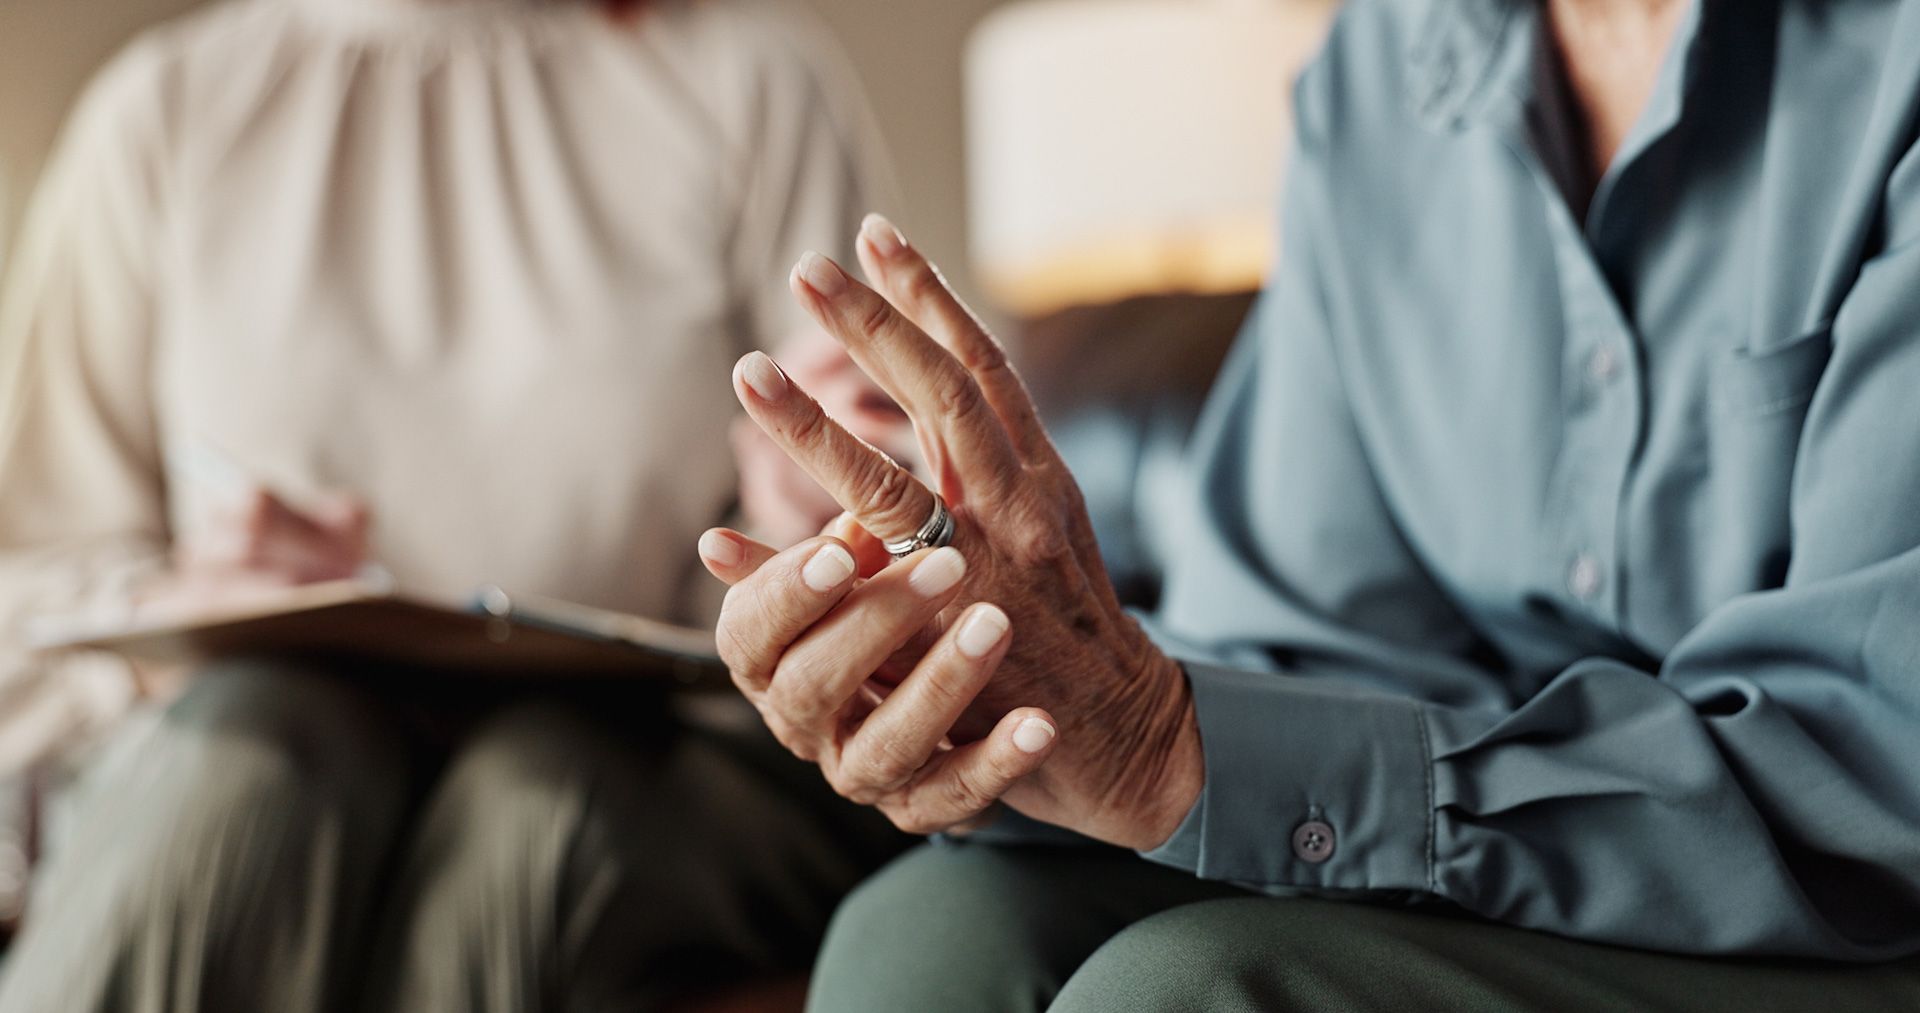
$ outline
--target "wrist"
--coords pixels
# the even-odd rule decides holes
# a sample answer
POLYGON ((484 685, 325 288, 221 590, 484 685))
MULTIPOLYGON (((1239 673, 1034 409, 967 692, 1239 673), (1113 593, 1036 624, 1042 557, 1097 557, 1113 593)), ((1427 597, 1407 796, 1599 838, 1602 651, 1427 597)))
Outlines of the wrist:
POLYGON ((1174 835, 1196 802, 1205 784, 1205 764, 1191 689, 1182 666, 1162 653, 1160 681, 1165 693, 1151 748, 1141 750, 1151 761, 1151 773, 1142 779, 1138 804, 1129 822, 1138 830, 1124 845, 1137 851, 1156 849, 1174 835))
POLYGON ((1135 628, 1141 647, 1121 690, 1110 695, 1108 706, 1097 708, 1073 734, 1092 748, 1085 761, 1062 773, 1075 780, 1082 818, 1071 829, 1112 844, 1142 851, 1157 847, 1171 837, 1199 797, 1205 774, 1194 704, 1184 669, 1135 628))

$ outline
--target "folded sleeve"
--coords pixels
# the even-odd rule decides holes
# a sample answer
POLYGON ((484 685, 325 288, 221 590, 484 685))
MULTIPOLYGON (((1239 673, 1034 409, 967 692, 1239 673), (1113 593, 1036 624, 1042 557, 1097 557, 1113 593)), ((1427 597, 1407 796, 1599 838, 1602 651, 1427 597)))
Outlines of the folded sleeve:
POLYGON ((137 45, 104 70, 78 105, 26 214, 0 301, 0 770, 14 769, 117 718, 132 698, 132 681, 123 664, 104 657, 35 658, 27 649, 36 623, 88 614, 103 618, 125 611, 131 588, 161 566, 166 538, 161 473, 152 408, 150 363, 165 187, 161 74, 154 55, 137 45))
MULTIPOLYGON (((1877 960, 1920 952, 1920 512, 1920 458, 1914 452, 1911 399, 1920 378, 1920 242, 1897 242, 1864 268, 1832 327, 1833 355, 1806 419, 1796 466, 1792 563, 1783 586, 1727 601, 1654 665, 1595 656, 1576 662, 1517 704, 1481 665, 1475 635, 1402 539, 1349 413, 1316 265, 1336 238, 1307 109, 1285 204, 1285 260, 1202 423, 1187 543, 1153 629, 1187 663, 1206 760, 1206 787, 1181 828, 1149 858, 1262 890, 1385 894, 1444 901, 1492 919, 1574 937, 1674 952, 1877 960)), ((1893 184, 1894 217, 1920 221, 1920 171, 1910 156, 1893 184)))

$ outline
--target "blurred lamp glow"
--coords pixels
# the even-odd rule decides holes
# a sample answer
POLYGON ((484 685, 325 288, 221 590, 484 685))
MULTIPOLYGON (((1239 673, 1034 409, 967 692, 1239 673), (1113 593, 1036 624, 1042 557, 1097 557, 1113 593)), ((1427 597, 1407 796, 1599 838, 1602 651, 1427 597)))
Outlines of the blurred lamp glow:
POLYGON ((1334 0, 1034 0, 999 8, 970 39, 966 66, 972 255, 980 282, 1002 306, 1025 317, 1147 294, 1244 292, 1258 287, 1272 259, 1273 207, 1291 120, 1288 98, 1293 77, 1318 47, 1335 6, 1334 0))

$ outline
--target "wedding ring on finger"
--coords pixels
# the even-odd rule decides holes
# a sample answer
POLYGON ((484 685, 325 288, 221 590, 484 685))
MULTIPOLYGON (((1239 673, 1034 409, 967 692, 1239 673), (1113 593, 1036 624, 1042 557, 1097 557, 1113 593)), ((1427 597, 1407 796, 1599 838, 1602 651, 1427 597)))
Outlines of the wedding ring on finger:
POLYGON ((911 535, 903 539, 884 541, 884 548, 893 559, 898 560, 924 549, 945 547, 951 544, 955 531, 955 521, 947 506, 938 494, 933 494, 933 508, 927 520, 911 535))

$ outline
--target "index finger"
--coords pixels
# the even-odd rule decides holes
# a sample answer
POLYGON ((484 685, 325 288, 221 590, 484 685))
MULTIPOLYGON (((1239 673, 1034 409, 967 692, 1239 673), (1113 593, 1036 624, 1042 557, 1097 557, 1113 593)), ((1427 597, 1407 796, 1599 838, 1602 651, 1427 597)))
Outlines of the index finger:
POLYGON ((830 416, 764 353, 755 351, 742 358, 734 370, 736 393, 749 416, 811 477, 863 527, 885 541, 912 537, 933 513, 935 495, 890 457, 850 433, 830 416))

